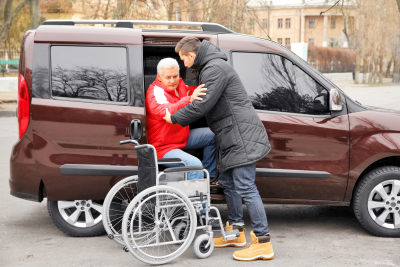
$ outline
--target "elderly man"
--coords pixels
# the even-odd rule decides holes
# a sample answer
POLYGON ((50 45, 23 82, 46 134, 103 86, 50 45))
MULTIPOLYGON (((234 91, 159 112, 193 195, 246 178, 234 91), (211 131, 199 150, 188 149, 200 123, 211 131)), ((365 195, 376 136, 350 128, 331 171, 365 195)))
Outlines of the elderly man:
MULTIPOLYGON (((202 101, 201 96, 206 95, 204 85, 197 87, 187 87, 184 82, 179 76, 179 66, 177 61, 172 58, 164 58, 159 63, 157 67, 157 78, 149 87, 146 94, 146 114, 148 134, 148 140, 156 149, 158 158, 180 158, 189 166, 202 166, 208 170, 210 177, 214 177, 216 173, 215 136, 208 127, 204 128, 199 128, 190 130, 188 126, 183 127, 177 124, 171 125, 164 120, 166 107, 172 114, 183 107, 194 101, 202 101), (202 161, 195 157, 183 151, 182 149, 197 149, 204 148, 203 157, 202 161)), ((204 178, 204 172, 191 172, 187 175, 189 180, 200 179, 204 178)), ((175 167, 172 164, 167 166, 175 167)))

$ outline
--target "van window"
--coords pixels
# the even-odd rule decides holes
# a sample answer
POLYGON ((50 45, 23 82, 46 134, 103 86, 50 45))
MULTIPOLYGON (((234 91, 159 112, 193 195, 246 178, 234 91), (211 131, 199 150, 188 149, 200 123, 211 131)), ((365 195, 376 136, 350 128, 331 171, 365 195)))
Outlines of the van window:
POLYGON ((128 101, 128 81, 127 52, 125 47, 65 46, 51 46, 51 81, 52 97, 59 97, 94 100, 95 101, 123 103, 128 101))
POLYGON ((320 115, 329 113, 328 98, 328 92, 320 84, 290 61, 283 57, 274 54, 233 52, 233 65, 245 87, 255 109, 262 110, 285 112, 307 114, 316 114, 320 115))

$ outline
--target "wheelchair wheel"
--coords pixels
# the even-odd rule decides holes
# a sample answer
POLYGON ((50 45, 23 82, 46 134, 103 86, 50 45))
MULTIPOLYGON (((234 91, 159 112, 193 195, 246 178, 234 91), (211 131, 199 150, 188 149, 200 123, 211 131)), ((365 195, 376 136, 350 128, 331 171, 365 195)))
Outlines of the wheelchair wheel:
POLYGON ((129 205, 124 215, 122 226, 123 239, 129 250, 135 257, 143 262, 150 264, 165 264, 179 257, 190 245, 194 237, 197 225, 195 211, 191 202, 187 196, 177 189, 167 186, 157 186, 146 189, 136 196, 129 205), (180 234, 180 238, 176 238, 175 234, 178 230, 180 234), (182 223, 187 225, 183 228, 182 223))
POLYGON ((212 238, 211 241, 208 247, 206 249, 206 246, 209 240, 210 236, 207 234, 203 234, 199 236, 198 236, 195 241, 193 245, 194 252, 197 257, 200 258, 205 258, 209 257, 212 253, 214 249, 214 242, 212 238))
POLYGON ((119 182, 113 186, 107 195, 104 201, 103 206, 103 224, 109 238, 121 245, 125 245, 122 236, 122 221, 124 213, 129 204, 134 197, 137 193, 136 185, 138 177, 136 176, 132 176, 124 179, 119 182))

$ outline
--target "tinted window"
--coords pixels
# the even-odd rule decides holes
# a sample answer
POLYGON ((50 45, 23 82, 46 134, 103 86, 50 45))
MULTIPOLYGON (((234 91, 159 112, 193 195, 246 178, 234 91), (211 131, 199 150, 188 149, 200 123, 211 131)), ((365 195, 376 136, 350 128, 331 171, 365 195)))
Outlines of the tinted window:
POLYGON ((262 110, 309 114, 325 114, 329 112, 328 107, 328 92, 321 85, 290 61, 282 57, 273 54, 251 53, 233 53, 233 63, 234 67, 241 79, 253 104, 254 108, 262 110))
POLYGON ((58 97, 64 97, 116 102, 128 102, 128 97, 127 91, 128 85, 126 47, 90 47, 68 46, 52 46, 51 51, 51 65, 52 73, 51 75, 52 95, 58 97))

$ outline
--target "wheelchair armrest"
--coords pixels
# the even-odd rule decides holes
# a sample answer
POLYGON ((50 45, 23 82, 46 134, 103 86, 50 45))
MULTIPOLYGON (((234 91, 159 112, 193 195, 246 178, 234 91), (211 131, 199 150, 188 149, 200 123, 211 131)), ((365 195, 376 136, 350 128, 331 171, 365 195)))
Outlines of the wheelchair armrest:
POLYGON ((168 168, 163 171, 165 173, 182 172, 200 171, 202 171, 204 169, 203 166, 191 166, 189 167, 178 167, 168 168))
POLYGON ((157 163, 160 164, 169 163, 173 162, 180 163, 182 160, 179 158, 163 158, 161 159, 157 159, 157 163))

